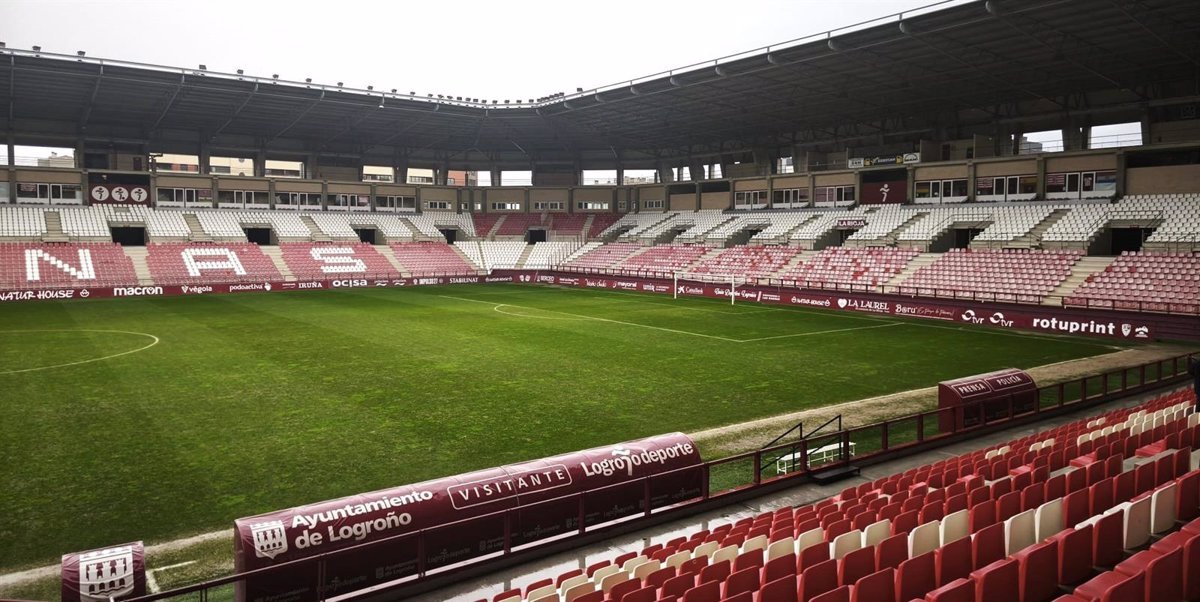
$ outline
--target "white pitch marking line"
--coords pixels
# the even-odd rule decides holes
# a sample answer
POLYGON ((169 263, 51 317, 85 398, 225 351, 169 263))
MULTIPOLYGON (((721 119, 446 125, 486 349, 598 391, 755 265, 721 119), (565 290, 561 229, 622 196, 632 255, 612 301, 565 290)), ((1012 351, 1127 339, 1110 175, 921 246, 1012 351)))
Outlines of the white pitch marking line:
POLYGON ((72 329, 38 329, 36 330, 20 330, 0 331, 0 335, 45 332, 85 332, 126 334, 147 337, 153 339, 151 343, 140 348, 102 357, 61 364, 0 372, 0 375, 17 374, 73 366, 116 358, 146 350, 158 344, 160 340, 157 336, 146 333, 116 330, 72 329))
POLYGON ((189 565, 196 563, 198 561, 192 560, 148 570, 146 573, 147 586, 151 593, 156 593, 160 591, 156 578, 154 577, 154 573, 160 571, 164 571, 189 565))
POLYGON ((739 342, 752 342, 776 339, 799 337, 826 334, 873 329, 885 328, 895 326, 902 326, 906 323, 896 322, 892 322, 886 324, 827 330, 792 334, 771 336, 751 339, 746 339, 739 342))
MULTIPOLYGON (((624 325, 705 338, 736 343, 742 342, 741 340, 718 336, 648 325, 583 315, 566 312, 508 304, 501 304, 520 309, 530 309, 560 314, 576 318, 624 325)), ((494 306, 498 305, 490 301, 484 301, 443 295, 439 297, 484 304, 494 306)))
MULTIPOLYGON (((493 310, 501 314, 509 316, 536 319, 552 320, 571 321, 583 321, 588 319, 583 318, 569 317, 539 316, 529 315, 503 311, 501 308, 511 306, 508 304, 500 304, 493 307, 493 310)), ((540 311, 547 311, 545 310, 537 310, 540 311)))

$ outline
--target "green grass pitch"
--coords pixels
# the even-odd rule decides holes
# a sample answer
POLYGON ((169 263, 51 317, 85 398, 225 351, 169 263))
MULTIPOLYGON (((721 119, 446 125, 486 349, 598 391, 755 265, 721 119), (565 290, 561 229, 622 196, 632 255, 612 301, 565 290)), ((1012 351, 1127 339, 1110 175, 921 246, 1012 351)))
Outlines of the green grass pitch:
POLYGON ((0 318, 0 569, 54 562, 60 553, 142 538, 152 542, 228 527, 236 517, 674 430, 688 432, 811 407, 932 385, 940 380, 1011 366, 1027 367, 1107 352, 1110 348, 1095 341, 1030 336, 930 322, 695 299, 518 285, 489 285, 170 298, 46 302, 3 306, 0 318))

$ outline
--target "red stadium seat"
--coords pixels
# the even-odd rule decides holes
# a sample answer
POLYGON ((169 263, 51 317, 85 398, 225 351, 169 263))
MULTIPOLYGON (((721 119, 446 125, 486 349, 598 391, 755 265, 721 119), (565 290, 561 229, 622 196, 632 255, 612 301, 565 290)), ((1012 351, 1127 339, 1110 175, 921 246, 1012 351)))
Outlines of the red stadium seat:
POLYGON ((1004 559, 993 563, 971 573, 971 578, 976 584, 976 602, 1010 602, 1020 599, 1019 577, 1020 579, 1019 565, 1015 559, 1004 559))
POLYGON ((852 602, 871 602, 880 601, 889 602, 895 600, 895 576, 896 572, 894 568, 886 568, 858 580, 854 585, 852 595, 852 602))
POLYGON ((934 553, 930 552, 917 557, 906 560, 900 564, 897 570, 896 580, 897 600, 911 600, 915 598, 919 598, 936 587, 936 564, 934 553))
POLYGON ((1020 573, 1020 602, 1050 602, 1058 592, 1058 540, 1051 539, 1012 554, 1012 558, 1018 562, 1020 573))
POLYGON ((974 602, 976 594, 975 589, 975 583, 967 579, 959 579, 929 592, 923 599, 928 602, 974 602))
POLYGON ((936 560, 937 585, 942 586, 955 580, 969 576, 972 570, 972 555, 970 538, 962 538, 938 548, 934 551, 936 560))
POLYGON ((799 582, 798 595, 800 602, 807 602, 816 596, 833 590, 838 587, 838 573, 836 560, 827 560, 806 568, 801 574, 799 582))
POLYGON ((797 598, 798 589, 797 586, 797 580, 795 575, 790 575, 768 582, 759 591, 757 602, 799 602, 797 598))

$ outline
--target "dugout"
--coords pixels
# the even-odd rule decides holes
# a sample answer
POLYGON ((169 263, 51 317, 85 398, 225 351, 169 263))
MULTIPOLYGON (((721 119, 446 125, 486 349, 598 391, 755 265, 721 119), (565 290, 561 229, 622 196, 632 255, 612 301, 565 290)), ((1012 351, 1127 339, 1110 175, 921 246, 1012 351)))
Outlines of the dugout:
POLYGON ((998 371, 941 382, 938 386, 939 430, 944 433, 973 427, 998 418, 1021 414, 1034 411, 1038 402, 1038 391, 1036 383, 1027 372, 1017 369, 1007 369, 998 371))

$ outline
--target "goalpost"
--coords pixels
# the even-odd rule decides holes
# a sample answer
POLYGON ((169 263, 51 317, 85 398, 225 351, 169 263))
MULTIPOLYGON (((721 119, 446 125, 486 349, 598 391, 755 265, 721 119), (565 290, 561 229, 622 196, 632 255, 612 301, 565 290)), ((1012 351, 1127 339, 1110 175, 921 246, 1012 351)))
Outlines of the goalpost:
POLYGON ((731 305, 736 305, 738 285, 747 283, 748 279, 730 275, 727 282, 723 276, 715 275, 694 275, 684 272, 673 272, 672 289, 672 298, 678 300, 681 284, 686 287, 690 282, 699 287, 715 284, 728 284, 728 288, 725 294, 729 297, 731 305))

